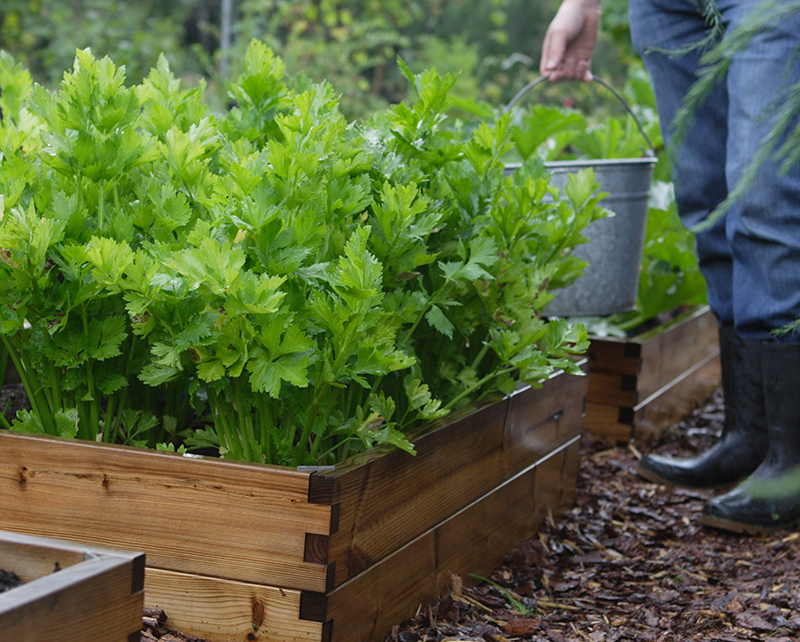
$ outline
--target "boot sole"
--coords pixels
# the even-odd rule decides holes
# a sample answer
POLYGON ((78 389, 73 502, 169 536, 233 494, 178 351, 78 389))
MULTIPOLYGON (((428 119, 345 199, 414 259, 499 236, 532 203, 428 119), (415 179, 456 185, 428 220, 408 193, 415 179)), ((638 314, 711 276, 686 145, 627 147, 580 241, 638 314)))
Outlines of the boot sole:
POLYGON ((707 516, 701 514, 699 520, 702 525, 739 534, 754 535, 768 535, 785 528, 789 528, 796 524, 798 520, 778 526, 771 527, 740 523, 716 517, 707 516))
POLYGON ((709 486, 697 486, 677 483, 671 480, 659 476, 651 471, 638 466, 636 471, 637 475, 651 482, 673 488, 683 488, 696 491, 715 490, 729 488, 736 482, 731 482, 709 486))

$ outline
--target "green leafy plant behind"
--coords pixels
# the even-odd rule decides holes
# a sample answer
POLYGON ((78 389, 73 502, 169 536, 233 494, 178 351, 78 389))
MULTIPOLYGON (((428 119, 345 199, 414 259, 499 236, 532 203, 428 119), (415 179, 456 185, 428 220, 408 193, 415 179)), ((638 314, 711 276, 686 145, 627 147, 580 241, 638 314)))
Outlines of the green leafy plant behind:
MULTIPOLYGON (((560 197, 536 162, 506 177, 504 158, 512 145, 510 115, 464 136, 445 122, 454 77, 429 71, 416 75, 399 63, 417 98, 362 123, 347 123, 329 84, 316 84, 297 94, 287 88, 282 62, 255 40, 244 57, 241 75, 228 86, 234 106, 220 117, 209 113, 197 89, 184 89, 163 57, 140 85, 127 87, 123 70, 82 50, 55 94, 36 85, 14 116, 3 114, 3 141, 0 180, 7 191, 0 214, 2 337, 31 395, 33 411, 19 416, 11 428, 173 449, 209 449, 231 458, 293 465, 331 463, 378 444, 414 450, 404 433, 494 391, 509 392, 521 381, 537 385, 557 368, 578 373, 572 356, 587 349, 586 329, 540 317, 552 287, 568 284, 583 266, 571 253, 586 225, 602 215, 592 174, 576 176, 560 197)), ((8 62, 14 87, 25 94, 24 71, 8 62)))

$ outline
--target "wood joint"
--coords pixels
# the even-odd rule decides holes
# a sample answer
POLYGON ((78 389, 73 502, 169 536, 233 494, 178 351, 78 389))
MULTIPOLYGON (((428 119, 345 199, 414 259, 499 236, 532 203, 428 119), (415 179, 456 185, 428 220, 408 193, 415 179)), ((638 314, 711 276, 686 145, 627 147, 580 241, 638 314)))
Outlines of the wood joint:
POLYGON ((635 375, 623 374, 621 378, 621 390, 626 391, 636 391, 637 389, 638 377, 635 375))
POLYGON ((323 623, 321 639, 321 642, 332 642, 333 620, 330 620, 324 623, 323 623))
POLYGON ((332 505, 333 501, 334 487, 334 478, 316 473, 312 473, 309 478, 308 502, 312 504, 332 505))
POLYGON ((626 407, 619 407, 618 423, 626 425, 633 425, 635 416, 634 409, 626 407))
POLYGON ((327 598, 326 594, 303 590, 305 591, 301 591, 300 602, 300 613, 299 618, 302 620, 325 623, 327 614, 327 598))
POLYGON ((336 582, 336 561, 334 560, 328 564, 327 568, 326 577, 326 592, 330 592, 334 589, 336 582))
POLYGON ((332 506, 331 508, 330 535, 333 535, 338 532, 339 528, 340 512, 341 505, 338 503, 332 506))
POLYGON ((131 568, 132 574, 131 591, 131 595, 134 595, 144 590, 145 566, 146 557, 144 553, 133 558, 131 568))
POLYGON ((329 542, 329 536, 312 533, 305 533, 304 562, 316 564, 327 564, 328 560, 329 542))
POLYGON ((624 357, 631 359, 638 359, 641 357, 642 345, 636 342, 628 342, 624 344, 624 357))

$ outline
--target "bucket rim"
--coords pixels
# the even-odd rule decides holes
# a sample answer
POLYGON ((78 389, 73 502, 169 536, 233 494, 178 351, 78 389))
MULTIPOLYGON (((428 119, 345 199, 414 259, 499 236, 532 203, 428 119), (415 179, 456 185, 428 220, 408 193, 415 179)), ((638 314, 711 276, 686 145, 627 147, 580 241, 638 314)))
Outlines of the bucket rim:
MULTIPOLYGON (((647 157, 639 158, 609 159, 597 159, 553 161, 546 161, 544 164, 547 169, 568 169, 574 167, 581 168, 596 167, 605 167, 639 165, 653 166, 657 163, 657 158, 647 157)), ((519 162, 505 164, 506 170, 515 170, 523 165, 519 162)))

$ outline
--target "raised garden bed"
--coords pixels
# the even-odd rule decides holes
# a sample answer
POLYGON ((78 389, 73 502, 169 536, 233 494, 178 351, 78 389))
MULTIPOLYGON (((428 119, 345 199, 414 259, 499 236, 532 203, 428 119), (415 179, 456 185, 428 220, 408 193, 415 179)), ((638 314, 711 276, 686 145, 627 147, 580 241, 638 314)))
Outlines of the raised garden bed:
POLYGON ((593 338, 588 354, 591 366, 586 414, 586 430, 613 440, 631 440, 649 441, 660 436, 665 429, 690 412, 694 406, 719 386, 721 378, 717 324, 707 305, 686 311, 667 322, 633 334, 626 340, 611 338, 593 338))
POLYGON ((145 556, 140 553, 128 553, 86 547, 57 540, 0 531, 0 568, 14 573, 24 584, 0 593, 0 628, 2 639, 17 642, 75 642, 89 640, 101 640, 105 642, 138 642, 141 628, 144 591, 145 556))
POLYGON ((0 526, 33 534, 47 534, 92 544, 142 550, 147 553, 146 606, 165 608, 174 628, 218 642, 304 640, 363 641, 384 639, 393 624, 412 614, 419 604, 433 599, 454 574, 490 572, 519 539, 533 534, 547 512, 569 504, 574 496, 588 379, 559 373, 537 390, 527 387, 510 396, 469 407, 412 435, 418 454, 413 457, 402 451, 369 451, 328 471, 312 471, 185 456, 126 447, 0 432, 0 526))

